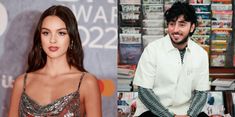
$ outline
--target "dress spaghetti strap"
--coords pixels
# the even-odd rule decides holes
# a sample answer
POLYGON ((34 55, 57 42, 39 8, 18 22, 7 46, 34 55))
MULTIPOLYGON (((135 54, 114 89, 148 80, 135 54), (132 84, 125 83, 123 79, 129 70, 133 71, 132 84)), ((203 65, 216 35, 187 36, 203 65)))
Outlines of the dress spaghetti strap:
POLYGON ((23 86, 23 90, 25 93, 26 88, 26 84, 27 74, 26 72, 24 76, 23 86))
POLYGON ((82 80, 84 77, 86 73, 84 72, 83 72, 80 79, 79 86, 78 84, 78 89, 77 90, 79 91, 82 80))

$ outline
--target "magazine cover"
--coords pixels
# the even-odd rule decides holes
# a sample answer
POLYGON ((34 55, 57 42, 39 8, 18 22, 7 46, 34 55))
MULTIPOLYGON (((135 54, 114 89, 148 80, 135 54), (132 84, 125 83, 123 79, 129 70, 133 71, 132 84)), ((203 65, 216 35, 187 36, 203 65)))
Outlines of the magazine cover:
POLYGON ((209 12, 200 12, 196 13, 198 21, 199 20, 205 19, 210 20, 211 16, 211 13, 209 12))
POLYGON ((232 31, 231 26, 232 28, 232 21, 225 20, 221 20, 217 21, 216 20, 212 20, 212 28, 230 28, 232 31))
POLYGON ((227 40, 212 40, 211 43, 211 51, 217 51, 221 52, 222 51, 226 51, 227 45, 227 40))
POLYGON ((143 28, 143 34, 146 35, 159 35, 164 36, 164 28, 162 27, 160 28, 143 28))
POLYGON ((211 0, 189 0, 189 3, 192 4, 210 4, 211 2, 211 0))
POLYGON ((143 2, 143 4, 163 4, 163 0, 142 0, 143 2))
POLYGON ((210 38, 209 40, 210 35, 193 35, 192 34, 191 39, 200 45, 210 45, 210 38))
POLYGON ((120 27, 120 33, 125 34, 140 34, 141 32, 141 28, 139 27, 120 27))
POLYGON ((128 12, 120 12, 119 15, 120 23, 120 27, 141 27, 140 13, 128 12))
POLYGON ((210 27, 197 27, 194 33, 196 35, 210 35, 211 33, 211 31, 210 27))
POLYGON ((117 96, 118 113, 118 117, 133 117, 134 114, 136 109, 136 100, 138 96, 138 92, 118 92, 117 94, 118 98, 117 96))
POLYGON ((162 19, 160 20, 143 20, 143 27, 148 28, 158 28, 162 27, 163 29, 164 24, 164 20, 162 19))
POLYGON ((140 6, 142 5, 128 4, 122 4, 119 6, 121 6, 119 10, 119 11, 124 12, 135 12, 139 13, 140 11, 140 6))
POLYGON ((164 9, 162 4, 143 4, 142 7, 143 9, 143 13, 158 12, 163 12, 163 8, 164 9))
POLYGON ((143 15, 144 19, 153 20, 163 20, 164 14, 163 12, 148 12, 150 13, 145 13, 143 14, 144 16, 143 15))
POLYGON ((198 18, 198 27, 211 27, 211 20, 209 19, 201 19, 199 20, 198 18))
POLYGON ((121 20, 120 26, 123 27, 141 27, 141 20, 139 19, 137 20, 121 20))
POLYGON ((210 65, 214 67, 224 67, 225 65, 225 52, 221 51, 222 52, 219 52, 215 51, 217 52, 211 51, 210 60, 210 65))
POLYGON ((210 4, 211 2, 211 0, 189 0, 189 3, 192 4, 210 4))
POLYGON ((141 0, 120 0, 120 4, 141 4, 141 0))
POLYGON ((139 20, 140 18, 140 13, 128 12, 121 12, 121 20, 139 20))
POLYGON ((119 40, 120 44, 141 44, 141 34, 119 34, 119 40))
POLYGON ((134 78, 135 71, 136 69, 136 65, 118 65, 118 78, 134 78))
POLYGON ((211 10, 221 10, 225 11, 228 10, 232 10, 232 4, 211 4, 211 10))
POLYGON ((222 4, 231 4, 232 2, 232 0, 211 0, 212 4, 213 3, 219 4, 217 3, 222 4))
POLYGON ((231 33, 231 31, 229 30, 218 29, 216 30, 212 30, 211 39, 212 40, 230 40, 232 36, 231 33))
POLYGON ((137 64, 142 53, 142 45, 140 44, 119 44, 120 61, 121 64, 137 64))
POLYGON ((196 12, 198 13, 203 12, 210 12, 210 6, 208 3, 207 5, 201 4, 193 4, 192 6, 194 7, 196 12))
POLYGON ((223 95, 222 91, 209 91, 207 96, 207 100, 206 104, 203 108, 203 112, 204 112, 209 116, 214 116, 218 117, 216 116, 220 117, 224 116, 224 110, 225 110, 224 106, 223 95))
POLYGON ((147 45, 155 40, 159 39, 165 36, 161 35, 143 35, 142 39, 143 37, 143 47, 145 48, 147 45))
POLYGON ((212 11, 212 20, 227 20, 232 21, 233 11, 231 10, 227 11, 212 11))

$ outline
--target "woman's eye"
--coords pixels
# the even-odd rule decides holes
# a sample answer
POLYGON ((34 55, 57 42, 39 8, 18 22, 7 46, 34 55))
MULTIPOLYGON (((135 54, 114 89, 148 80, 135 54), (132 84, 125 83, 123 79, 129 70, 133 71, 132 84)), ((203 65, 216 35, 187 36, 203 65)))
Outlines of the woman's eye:
POLYGON ((67 34, 64 32, 59 32, 59 35, 63 36, 67 34))
POLYGON ((43 35, 46 36, 48 35, 48 32, 42 32, 43 35))

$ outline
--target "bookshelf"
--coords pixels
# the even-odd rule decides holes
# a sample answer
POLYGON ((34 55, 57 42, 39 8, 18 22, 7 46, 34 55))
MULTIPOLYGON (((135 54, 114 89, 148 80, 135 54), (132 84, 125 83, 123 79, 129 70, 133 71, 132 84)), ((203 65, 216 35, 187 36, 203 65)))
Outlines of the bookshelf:
POLYGON ((210 78, 216 79, 216 78, 231 79, 235 79, 235 68, 233 67, 229 68, 219 67, 210 67, 209 70, 210 74, 210 78))

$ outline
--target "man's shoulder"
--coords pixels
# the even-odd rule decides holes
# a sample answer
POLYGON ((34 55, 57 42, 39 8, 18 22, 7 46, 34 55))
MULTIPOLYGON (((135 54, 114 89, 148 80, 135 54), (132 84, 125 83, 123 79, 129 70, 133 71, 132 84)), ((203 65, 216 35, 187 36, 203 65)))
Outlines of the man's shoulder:
POLYGON ((155 45, 161 45, 161 43, 166 39, 164 38, 168 38, 165 36, 164 37, 157 39, 153 41, 147 45, 148 48, 155 47, 157 46, 155 45))
POLYGON ((193 50, 193 53, 197 54, 195 55, 208 56, 208 54, 206 50, 201 46, 195 42, 191 40, 190 39, 191 48, 190 48, 192 52, 193 50))
POLYGON ((204 49, 202 49, 204 48, 192 40, 189 40, 192 47, 193 50, 194 48, 194 50, 203 52, 203 53, 207 51, 204 49))

